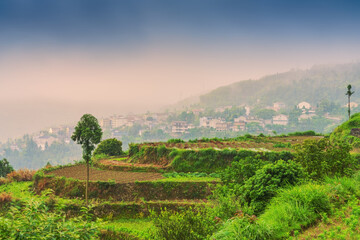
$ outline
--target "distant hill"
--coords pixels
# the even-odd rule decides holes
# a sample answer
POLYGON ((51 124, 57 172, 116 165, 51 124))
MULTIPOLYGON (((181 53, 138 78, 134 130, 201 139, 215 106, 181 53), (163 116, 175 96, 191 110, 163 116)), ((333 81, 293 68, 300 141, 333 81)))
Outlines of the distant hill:
POLYGON ((315 66, 308 70, 294 70, 282 73, 266 76, 258 80, 250 80, 242 81, 226 86, 218 88, 200 97, 199 105, 203 107, 214 107, 230 105, 252 104, 257 103, 263 105, 271 105, 275 102, 283 102, 289 106, 293 106, 302 101, 306 101, 313 105, 315 105, 324 99, 336 102, 344 106, 347 102, 345 94, 347 84, 352 84, 355 93, 352 97, 352 101, 359 102, 360 96, 360 82, 360 63, 350 63, 352 64, 331 65, 315 66))

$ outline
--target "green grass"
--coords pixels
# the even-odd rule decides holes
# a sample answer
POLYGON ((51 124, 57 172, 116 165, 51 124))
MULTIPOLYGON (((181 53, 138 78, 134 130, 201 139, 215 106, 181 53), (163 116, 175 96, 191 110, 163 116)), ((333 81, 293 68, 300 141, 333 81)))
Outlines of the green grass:
POLYGON ((32 182, 12 182, 0 186, 0 192, 4 192, 11 193, 11 195, 15 198, 17 198, 26 201, 39 198, 40 197, 34 194, 30 191, 30 187, 32 184, 32 182))
MULTIPOLYGON (((48 194, 40 195, 38 195, 31 191, 32 182, 12 182, 0 186, 0 193, 3 192, 11 193, 12 197, 21 201, 26 202, 33 200, 45 200, 49 198, 49 196, 45 196, 51 193, 52 192, 47 192, 48 194)), ((54 200, 59 204, 65 205, 70 204, 83 205, 85 201, 81 199, 71 199, 63 198, 56 196, 53 195, 54 200)))
POLYGON ((221 182, 220 178, 206 177, 178 177, 174 178, 169 178, 159 179, 152 182, 221 182))
POLYGON ((125 161, 129 158, 127 157, 120 157, 116 158, 112 158, 108 160, 121 161, 125 161))
POLYGON ((340 239, 338 240, 347 239, 360 239, 360 201, 357 199, 353 199, 340 209, 335 212, 332 217, 329 218, 327 215, 323 215, 322 220, 320 224, 309 229, 303 233, 295 236, 290 239, 312 239, 316 238, 321 239, 340 239))
POLYGON ((150 233, 149 235, 150 230, 154 227, 151 219, 149 218, 141 218, 137 219, 119 219, 109 222, 105 223, 104 227, 103 228, 107 230, 110 230, 116 232, 123 232, 128 233, 137 237, 146 239, 150 239, 150 233))

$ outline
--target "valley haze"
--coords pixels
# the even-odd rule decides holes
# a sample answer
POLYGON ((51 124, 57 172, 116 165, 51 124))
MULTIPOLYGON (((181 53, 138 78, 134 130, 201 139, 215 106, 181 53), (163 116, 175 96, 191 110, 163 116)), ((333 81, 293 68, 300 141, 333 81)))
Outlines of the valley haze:
POLYGON ((160 111, 188 97, 201 95, 219 87, 240 81, 288 71, 292 69, 308 69, 315 65, 358 62, 360 53, 358 25, 360 5, 357 1, 309 1, 293 2, 278 0, 271 3, 264 1, 160 1, 78 1, 35 1, 5 0, 0 2, 0 27, 1 31, 0 46, 0 141, 18 137, 53 125, 76 122, 82 114, 89 112, 99 118, 114 114, 140 113, 148 111, 160 111))

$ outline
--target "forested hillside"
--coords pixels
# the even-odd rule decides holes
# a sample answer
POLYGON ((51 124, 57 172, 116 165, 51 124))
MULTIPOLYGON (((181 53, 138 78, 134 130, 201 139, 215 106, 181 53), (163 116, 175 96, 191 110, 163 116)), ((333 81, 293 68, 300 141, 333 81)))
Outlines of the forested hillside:
POLYGON ((69 144, 62 142, 56 142, 49 146, 44 149, 38 147, 34 140, 27 135, 25 135, 22 139, 18 139, 17 145, 12 146, 19 146, 18 149, 14 149, 6 144, 0 147, 0 159, 6 158, 15 169, 25 168, 34 169, 38 169, 45 166, 48 163, 55 165, 71 163, 77 160, 81 160, 81 147, 74 142, 70 142, 69 144))
POLYGON ((323 99, 345 104, 345 94, 347 84, 352 84, 355 90, 355 93, 352 98, 356 102, 359 98, 356 89, 360 84, 360 63, 347 64, 327 66, 316 66, 308 70, 294 70, 287 72, 266 76, 258 80, 252 80, 242 81, 226 86, 218 88, 205 95, 200 96, 200 105, 204 107, 213 107, 229 105, 252 104, 257 102, 260 104, 271 104, 278 101, 283 102, 289 106, 295 105, 303 100, 315 105, 323 99))

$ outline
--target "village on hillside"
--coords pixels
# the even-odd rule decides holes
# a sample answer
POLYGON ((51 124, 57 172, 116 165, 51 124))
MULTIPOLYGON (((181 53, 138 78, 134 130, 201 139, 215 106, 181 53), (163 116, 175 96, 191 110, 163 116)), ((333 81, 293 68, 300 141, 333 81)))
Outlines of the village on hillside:
MULTIPOLYGON (((271 135, 300 130, 307 130, 299 128, 304 124, 311 125, 322 124, 320 130, 326 129, 326 127, 338 124, 346 117, 346 113, 347 105, 341 107, 334 105, 331 110, 331 104, 327 103, 325 107, 321 103, 314 107, 309 103, 304 101, 299 103, 291 109, 282 102, 276 102, 269 106, 262 108, 256 108, 248 106, 224 106, 209 110, 204 108, 196 108, 178 113, 174 112, 152 113, 140 114, 116 115, 100 118, 99 123, 104 132, 104 138, 116 138, 126 142, 150 140, 165 140, 171 138, 183 138, 188 139, 195 138, 200 134, 205 135, 211 133, 215 136, 228 136, 230 137, 247 133, 254 134, 262 133, 271 135)), ((44 150, 55 142, 70 143, 70 138, 75 126, 66 125, 62 125, 49 128, 32 135, 32 139, 40 149, 44 150)), ((18 150, 22 148, 18 143, 12 142, 9 147, 13 150, 18 150)), ((356 102, 351 102, 350 107, 355 110, 358 106, 356 102)))

